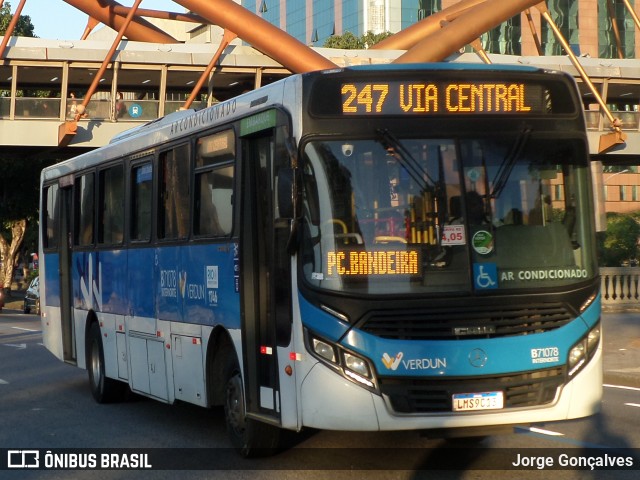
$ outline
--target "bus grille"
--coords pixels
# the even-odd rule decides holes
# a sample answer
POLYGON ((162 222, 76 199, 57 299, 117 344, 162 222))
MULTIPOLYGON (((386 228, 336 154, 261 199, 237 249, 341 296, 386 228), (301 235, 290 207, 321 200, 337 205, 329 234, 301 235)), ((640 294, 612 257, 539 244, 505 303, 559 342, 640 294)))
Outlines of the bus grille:
POLYGON ((468 393, 498 391, 504 391, 504 408, 515 408, 539 406, 549 404, 555 399, 558 388, 564 383, 564 371, 562 367, 554 368, 520 374, 468 378, 440 379, 400 379, 393 377, 379 377, 381 392, 388 397, 394 411, 402 414, 452 412, 452 395, 456 393, 468 393))
POLYGON ((573 317, 567 308, 561 303, 543 303, 545 304, 503 306, 491 305, 453 306, 416 311, 407 311, 371 312, 356 326, 361 330, 381 338, 412 340, 458 340, 484 338, 493 338, 541 333, 556 329, 570 322, 573 317))

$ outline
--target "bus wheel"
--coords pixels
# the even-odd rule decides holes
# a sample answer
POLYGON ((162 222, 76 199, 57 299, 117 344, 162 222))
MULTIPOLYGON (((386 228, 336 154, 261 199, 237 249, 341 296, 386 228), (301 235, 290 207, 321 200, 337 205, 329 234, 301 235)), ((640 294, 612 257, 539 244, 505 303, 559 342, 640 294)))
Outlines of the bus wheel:
POLYGON ((229 361, 225 376, 226 382, 224 408, 227 430, 233 445, 243 457, 254 457, 272 455, 278 451, 281 429, 277 427, 247 417, 243 385, 238 365, 235 361, 229 361))
POLYGON ((93 322, 90 327, 87 340, 87 366, 89 381, 91 392, 97 403, 107 403, 117 401, 123 399, 127 389, 127 385, 122 382, 107 378, 105 375, 105 369, 104 354, 101 335, 99 326, 97 322, 93 322))

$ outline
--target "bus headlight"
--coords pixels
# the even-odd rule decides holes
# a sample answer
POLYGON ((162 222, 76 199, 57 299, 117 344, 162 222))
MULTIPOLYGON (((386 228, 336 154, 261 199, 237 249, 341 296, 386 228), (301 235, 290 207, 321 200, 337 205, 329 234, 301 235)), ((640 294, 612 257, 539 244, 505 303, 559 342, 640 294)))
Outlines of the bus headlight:
POLYGON ((598 324, 590 330, 587 336, 587 352, 590 357, 599 344, 601 335, 600 330, 600 324, 598 324))
POLYGON ((352 352, 348 351, 342 347, 327 340, 318 337, 307 331, 307 347, 313 356, 342 375, 349 380, 378 394, 378 391, 375 376, 368 360, 352 352))
POLYGON ((312 338, 313 351, 326 360, 332 363, 336 363, 336 357, 335 350, 330 344, 326 342, 316 338, 312 338))
POLYGON ((345 367, 360 375, 367 377, 371 377, 371 376, 367 362, 363 359, 354 355, 344 352, 344 361, 345 367))
POLYGON ((569 372, 570 377, 583 365, 586 360, 586 350, 585 346, 584 341, 577 344, 570 350, 568 362, 569 372))
POLYGON ((600 341, 600 323, 598 323, 570 349, 567 362, 568 368, 568 374, 570 377, 576 374, 589 361, 596 351, 600 341))

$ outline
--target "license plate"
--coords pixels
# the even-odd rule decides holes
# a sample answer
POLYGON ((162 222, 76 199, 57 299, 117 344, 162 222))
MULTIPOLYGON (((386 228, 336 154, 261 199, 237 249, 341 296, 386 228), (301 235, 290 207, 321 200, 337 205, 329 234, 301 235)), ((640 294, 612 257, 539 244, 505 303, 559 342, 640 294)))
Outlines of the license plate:
POLYGON ((453 402, 453 411, 474 411, 483 410, 502 409, 504 406, 504 396, 502 391, 497 391, 495 392, 467 393, 459 394, 453 394, 452 398, 453 402))

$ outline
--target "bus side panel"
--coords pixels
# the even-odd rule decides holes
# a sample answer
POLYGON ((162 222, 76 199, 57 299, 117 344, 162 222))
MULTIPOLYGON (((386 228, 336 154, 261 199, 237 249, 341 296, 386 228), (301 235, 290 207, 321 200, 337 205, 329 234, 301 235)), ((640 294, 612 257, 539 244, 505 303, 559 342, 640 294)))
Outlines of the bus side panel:
MULTIPOLYGON (((117 350, 116 325, 119 323, 117 318, 123 318, 112 314, 102 313, 98 316, 102 338, 105 366, 105 375, 110 378, 118 379, 118 359, 117 350)), ((86 369, 86 359, 81 364, 81 358, 85 358, 85 348, 81 344, 81 339, 86 338, 86 332, 84 331, 86 312, 85 315, 76 315, 83 320, 75 322, 79 332, 78 341, 78 366, 85 365, 86 369), (78 329, 82 325, 82 330, 78 329)))
POLYGON ((154 290, 156 290, 157 280, 154 274, 155 256, 154 250, 150 248, 140 248, 128 250, 128 273, 127 277, 128 281, 127 296, 129 308, 129 314, 138 317, 155 317, 156 313, 154 290))
POLYGON ((183 268, 181 275, 184 280, 183 304, 184 322, 212 326, 223 324, 227 329, 240 327, 240 307, 235 272, 234 255, 235 248, 234 244, 224 243, 214 244, 188 247, 182 250, 182 262, 183 268))
POLYGON ((54 354, 58 359, 63 360, 63 353, 62 332, 60 308, 60 289, 59 266, 59 254, 55 253, 47 253, 41 256, 41 275, 44 275, 44 282, 41 281, 40 289, 43 295, 41 304, 42 314, 43 342, 46 348, 54 354))
POLYGON ((98 312, 105 312, 123 315, 127 313, 128 302, 127 295, 127 282, 123 280, 128 277, 127 258, 126 251, 122 250, 112 251, 82 252, 74 253, 72 273, 74 307, 87 310, 94 310, 98 312))
POLYGON ((182 321, 182 299, 184 296, 187 278, 180 261, 180 247, 167 246, 155 248, 155 275, 159 282, 158 288, 154 291, 156 303, 157 318, 161 320, 174 321, 182 321))

